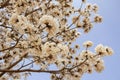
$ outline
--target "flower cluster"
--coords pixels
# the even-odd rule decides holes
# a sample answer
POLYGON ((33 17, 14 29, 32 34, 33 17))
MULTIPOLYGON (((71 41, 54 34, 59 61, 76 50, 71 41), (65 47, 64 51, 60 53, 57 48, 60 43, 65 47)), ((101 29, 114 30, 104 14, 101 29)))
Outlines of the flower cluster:
POLYGON ((47 34, 51 36, 51 37, 55 35, 57 33, 58 33, 59 28, 59 24, 57 20, 54 18, 52 17, 54 16, 48 15, 43 15, 40 19, 40 23, 41 27, 45 27, 47 32, 49 33, 47 34))
POLYGON ((46 72, 51 74, 51 80, 79 80, 85 72, 86 73, 92 73, 93 70, 100 72, 104 69, 104 62, 101 58, 108 55, 112 55, 113 51, 110 47, 100 44, 96 46, 95 51, 90 51, 89 48, 93 46, 93 42, 89 41, 87 41, 83 43, 83 47, 85 47, 85 50, 79 51, 80 47, 79 44, 74 45, 73 42, 75 42, 80 36, 80 32, 82 29, 84 33, 88 33, 93 27, 93 24, 102 22, 102 17, 97 14, 98 10, 98 6, 95 4, 86 4, 87 0, 81 0, 80 8, 76 8, 73 4, 73 0, 1 0, 0 3, 0 80, 9 80, 8 77, 11 80, 20 80, 21 78, 25 78, 30 75, 31 72, 46 72), (52 70, 50 68, 53 64, 56 68, 52 70), (36 68, 37 67, 40 69, 36 70, 36 68))

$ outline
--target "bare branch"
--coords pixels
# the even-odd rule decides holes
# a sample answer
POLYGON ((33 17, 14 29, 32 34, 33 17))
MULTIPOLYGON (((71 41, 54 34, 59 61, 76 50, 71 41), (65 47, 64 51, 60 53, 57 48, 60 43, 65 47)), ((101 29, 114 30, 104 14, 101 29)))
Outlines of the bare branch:
POLYGON ((26 13, 25 12, 25 16, 27 16, 39 10, 41 10, 41 7, 38 8, 30 12, 26 13))

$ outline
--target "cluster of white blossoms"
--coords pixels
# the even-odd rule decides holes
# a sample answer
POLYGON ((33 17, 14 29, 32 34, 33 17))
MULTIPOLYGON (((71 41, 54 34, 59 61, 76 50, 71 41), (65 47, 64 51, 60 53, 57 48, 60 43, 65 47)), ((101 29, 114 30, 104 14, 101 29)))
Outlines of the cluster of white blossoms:
POLYGON ((86 47, 91 47, 93 45, 92 41, 87 41, 83 43, 83 46, 86 47))
POLYGON ((59 29, 59 25, 58 21, 54 18, 52 17, 54 16, 48 15, 43 15, 40 19, 40 23, 41 27, 45 27, 47 32, 48 32, 49 36, 51 36, 51 37, 55 35, 57 32, 58 34, 59 29))
POLYGON ((77 8, 77 7, 73 5, 73 0, 1 0, 0 3, 0 80, 19 80, 25 78, 30 75, 31 72, 43 72, 50 73, 51 75, 51 80, 80 80, 80 79, 84 73, 92 73, 93 70, 100 72, 105 69, 104 68, 104 62, 102 58, 105 56, 112 55, 113 51, 110 47, 100 44, 95 47, 95 51, 90 51, 89 48, 93 46, 93 42, 91 41, 86 41, 83 43, 83 47, 85 47, 85 50, 78 50, 80 49, 80 45, 78 44, 74 45, 73 43, 80 37, 80 32, 82 29, 84 33, 88 33, 93 27, 94 24, 102 22, 102 17, 98 15, 98 6, 95 4, 88 4, 87 5, 86 0, 81 0, 80 3, 81 1, 80 7, 77 8), (53 69, 49 68, 53 65, 55 69, 53 69), (36 67, 40 69, 36 70, 36 67))

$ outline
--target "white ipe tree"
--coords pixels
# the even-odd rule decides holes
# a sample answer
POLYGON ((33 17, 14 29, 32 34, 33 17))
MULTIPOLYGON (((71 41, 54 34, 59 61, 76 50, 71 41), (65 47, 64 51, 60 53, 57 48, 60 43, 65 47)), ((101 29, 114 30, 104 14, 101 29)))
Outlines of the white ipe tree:
POLYGON ((76 41, 80 36, 80 31, 84 31, 81 33, 88 33, 92 29, 94 24, 103 22, 102 21, 102 17, 97 13, 98 11, 98 6, 95 4, 90 4, 89 2, 88 4, 86 0, 81 0, 81 2, 78 9, 73 4, 73 0, 0 0, 0 80, 16 80, 27 79, 28 75, 29 77, 32 72, 47 73, 51 75, 50 79, 53 80, 80 80, 83 74, 86 73, 92 73, 93 70, 97 71, 95 72, 100 72, 104 70, 104 62, 102 58, 106 56, 112 55, 113 51, 110 47, 100 44, 99 44, 95 47, 95 51, 90 51, 90 49, 89 48, 93 46, 93 42, 91 41, 85 41, 83 44, 84 50, 79 50, 80 48, 80 44, 74 44, 76 41), (51 69, 50 67, 51 65, 55 66, 51 69))

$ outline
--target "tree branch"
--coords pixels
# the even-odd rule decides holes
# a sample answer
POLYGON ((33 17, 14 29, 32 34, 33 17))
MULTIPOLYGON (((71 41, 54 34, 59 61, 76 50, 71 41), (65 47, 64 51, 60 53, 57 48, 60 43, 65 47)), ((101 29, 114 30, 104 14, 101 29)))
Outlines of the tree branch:
POLYGON ((0 26, 6 28, 12 29, 13 31, 13 28, 2 24, 0 26))
POLYGON ((22 56, 20 56, 22 57, 11 65, 9 66, 5 69, 2 71, 2 69, 0 72, 2 72, 0 75, 0 77, 4 75, 6 72, 7 71, 3 71, 6 70, 8 70, 12 68, 20 62, 23 58, 27 56, 28 53, 26 53, 22 56))
MULTIPOLYGON (((78 15, 76 20, 67 27, 70 28, 73 24, 77 22, 77 21, 80 17, 82 15, 78 15)), ((83 4, 82 2, 79 9, 79 11, 81 11, 83 4)))
POLYGON ((5 2, 1 5, 0 4, 0 9, 5 7, 8 6, 10 0, 8 0, 5 2))
MULTIPOLYGON (((0 70, 0 72, 13 72, 17 73, 24 72, 39 72, 50 73, 54 73, 55 74, 59 73, 64 69, 58 70, 50 70, 46 71, 44 70, 40 70, 28 69, 19 70, 15 70, 3 69, 5 70, 0 70)), ((0 76, 1 76, 1 75, 0 74, 0 76)))
MULTIPOLYGON (((2 73, 9 72, 9 73, 12 72, 18 73, 23 72, 40 72, 49 73, 58 74, 65 70, 71 71, 71 70, 84 64, 87 60, 87 57, 83 62, 78 65, 74 66, 70 68, 63 68, 59 70, 46 70, 48 71, 44 70, 40 70, 42 69, 37 70, 33 69, 23 69, 21 70, 17 69, 19 70, 15 70, 3 69, 4 70, 0 69, 0 72, 4 72, 2 73)), ((0 74, 0 76, 1 76, 1 75, 0 74)))
POLYGON ((32 64, 38 60, 33 60, 35 61, 31 61, 30 63, 24 65, 24 64, 17 70, 19 70, 32 64))
POLYGON ((78 65, 75 66, 69 69, 71 70, 84 64, 88 59, 87 57, 83 62, 78 65))
POLYGON ((0 50, 0 52, 3 52, 4 51, 13 49, 19 42, 23 35, 21 35, 18 39, 15 45, 11 47, 4 49, 0 50))
POLYGON ((33 13, 41 9, 41 7, 39 7, 39 8, 27 13, 25 13, 25 16, 29 16, 28 15, 33 13))

